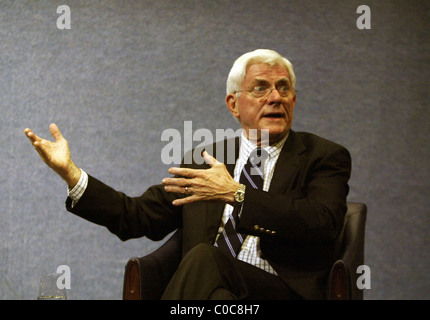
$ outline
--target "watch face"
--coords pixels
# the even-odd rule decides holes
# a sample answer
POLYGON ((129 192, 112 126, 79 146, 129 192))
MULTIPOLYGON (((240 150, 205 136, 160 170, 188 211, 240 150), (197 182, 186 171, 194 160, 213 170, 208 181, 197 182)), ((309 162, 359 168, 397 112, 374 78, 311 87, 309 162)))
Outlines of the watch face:
POLYGON ((238 202, 242 202, 244 199, 245 190, 245 186, 243 185, 241 185, 234 195, 235 201, 238 202))

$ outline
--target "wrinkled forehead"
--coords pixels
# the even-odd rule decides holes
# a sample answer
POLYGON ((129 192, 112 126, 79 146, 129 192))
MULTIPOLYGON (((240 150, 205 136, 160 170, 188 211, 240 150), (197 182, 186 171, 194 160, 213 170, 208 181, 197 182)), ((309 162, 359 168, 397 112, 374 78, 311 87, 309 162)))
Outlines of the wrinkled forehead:
POLYGON ((275 64, 271 65, 266 63, 255 63, 247 65, 245 76, 243 84, 247 84, 253 82, 270 82, 275 83, 281 81, 286 81, 291 84, 291 79, 287 68, 280 64, 275 64))

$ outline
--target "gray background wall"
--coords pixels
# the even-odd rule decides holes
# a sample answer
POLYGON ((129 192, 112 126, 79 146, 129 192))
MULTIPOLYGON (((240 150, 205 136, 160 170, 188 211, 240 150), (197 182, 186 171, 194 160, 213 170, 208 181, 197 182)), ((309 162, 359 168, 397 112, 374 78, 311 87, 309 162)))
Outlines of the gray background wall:
POLYGON ((349 200, 365 202, 369 208, 366 235, 365 263, 371 268, 371 289, 365 292, 365 299, 430 299, 429 212, 429 65, 429 1, 423 1, 205 1, 66 1, 1 1, 0 6, 0 140, 0 299, 36 299, 40 272, 53 271, 61 264, 70 265, 72 277, 69 299, 121 299, 124 266, 129 257, 148 253, 160 245, 141 238, 122 242, 106 230, 67 213, 64 207, 67 186, 42 163, 23 134, 24 128, 29 127, 45 138, 50 137, 48 127, 51 122, 56 122, 69 142, 74 160, 81 167, 108 184, 131 195, 138 195, 166 176, 167 166, 161 162, 160 151, 167 144, 160 139, 163 129, 175 128, 183 132, 183 121, 192 120, 194 129, 238 128, 224 105, 226 76, 234 60, 242 53, 258 48, 272 48, 289 57, 296 67, 298 95, 293 129, 310 131, 345 145, 354 157, 349 200), (71 30, 58 30, 56 8, 62 4, 70 5, 72 22, 71 30), (361 3, 371 7, 371 30, 358 30, 356 9, 361 3))

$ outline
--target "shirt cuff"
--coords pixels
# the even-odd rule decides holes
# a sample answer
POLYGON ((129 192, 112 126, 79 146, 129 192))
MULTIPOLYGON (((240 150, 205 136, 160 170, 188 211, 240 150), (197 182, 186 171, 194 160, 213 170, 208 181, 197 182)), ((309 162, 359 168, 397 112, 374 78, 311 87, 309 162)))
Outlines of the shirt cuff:
POLYGON ((68 196, 71 198, 72 202, 71 206, 73 207, 77 203, 84 193, 87 187, 88 183, 88 174, 80 168, 81 172, 81 175, 79 180, 75 187, 74 187, 70 190, 69 188, 68 191, 68 196))

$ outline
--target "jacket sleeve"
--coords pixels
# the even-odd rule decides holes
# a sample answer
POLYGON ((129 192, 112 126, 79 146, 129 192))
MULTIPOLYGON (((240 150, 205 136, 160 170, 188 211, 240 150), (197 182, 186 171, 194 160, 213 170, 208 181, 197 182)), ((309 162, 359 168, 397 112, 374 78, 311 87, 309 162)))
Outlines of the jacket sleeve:
POLYGON ((176 207, 171 204, 176 195, 174 194, 165 192, 162 185, 156 185, 151 187, 139 197, 129 197, 123 193, 115 190, 93 177, 89 175, 88 185, 85 192, 77 204, 72 207, 70 197, 66 201, 66 206, 67 210, 91 222, 104 226, 111 232, 124 241, 132 238, 136 238, 145 236, 153 240, 159 240, 163 238, 168 234, 179 227, 181 223, 181 207, 176 207))

